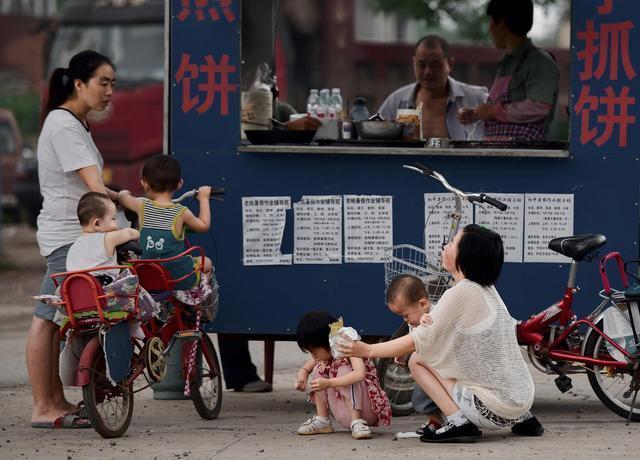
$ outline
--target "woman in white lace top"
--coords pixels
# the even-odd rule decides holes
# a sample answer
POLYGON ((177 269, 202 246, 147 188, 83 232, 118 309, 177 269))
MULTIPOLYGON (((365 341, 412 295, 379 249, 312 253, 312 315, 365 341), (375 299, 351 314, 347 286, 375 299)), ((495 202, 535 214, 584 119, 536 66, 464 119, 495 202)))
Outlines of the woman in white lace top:
MULTIPOLYGON (((454 278, 456 285, 444 293, 437 306, 420 326, 413 329, 409 335, 388 342, 371 345, 361 342, 348 341, 341 351, 349 356, 372 357, 394 357, 416 351, 418 356, 410 361, 411 372, 416 382, 438 406, 447 419, 447 424, 435 432, 425 431, 420 438, 425 442, 460 442, 475 440, 482 435, 479 428, 494 429, 510 427, 514 433, 526 435, 542 435, 544 427, 528 412, 534 400, 534 385, 517 343, 513 321, 494 285, 501 271, 504 255, 502 240, 497 233, 476 225, 468 225, 444 248, 442 256, 443 266, 454 278)), ((401 309, 406 300, 401 291, 386 297, 392 310, 401 309)))

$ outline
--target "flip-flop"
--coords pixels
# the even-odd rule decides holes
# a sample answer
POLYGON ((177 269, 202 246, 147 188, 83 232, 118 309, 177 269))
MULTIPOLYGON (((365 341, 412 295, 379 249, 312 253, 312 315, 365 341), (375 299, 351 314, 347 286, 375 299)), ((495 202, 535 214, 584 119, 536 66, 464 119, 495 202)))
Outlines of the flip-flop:
POLYGON ((67 412, 58 417, 52 422, 32 422, 32 428, 61 429, 70 429, 91 428, 91 423, 89 420, 82 418, 75 414, 67 412))
POLYGON ((82 419, 88 419, 88 412, 85 404, 84 401, 81 401, 77 403, 76 408, 72 413, 76 415, 82 419))

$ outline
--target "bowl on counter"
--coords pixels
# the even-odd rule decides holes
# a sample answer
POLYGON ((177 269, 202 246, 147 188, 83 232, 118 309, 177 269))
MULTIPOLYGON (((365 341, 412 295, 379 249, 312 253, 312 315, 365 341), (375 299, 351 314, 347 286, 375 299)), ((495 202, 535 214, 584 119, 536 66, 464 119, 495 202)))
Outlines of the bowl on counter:
POLYGON ((272 130, 244 130, 248 140, 253 144, 256 145, 283 144, 309 144, 316 134, 316 130, 292 130, 274 129, 272 130))
POLYGON ((450 146, 450 139, 448 138, 428 138, 427 140, 426 147, 431 148, 449 148, 450 146))
POLYGON ((356 131, 360 139, 375 139, 386 140, 401 139, 403 132, 403 125, 404 124, 392 121, 384 121, 371 120, 365 121, 356 122, 355 125, 356 131))

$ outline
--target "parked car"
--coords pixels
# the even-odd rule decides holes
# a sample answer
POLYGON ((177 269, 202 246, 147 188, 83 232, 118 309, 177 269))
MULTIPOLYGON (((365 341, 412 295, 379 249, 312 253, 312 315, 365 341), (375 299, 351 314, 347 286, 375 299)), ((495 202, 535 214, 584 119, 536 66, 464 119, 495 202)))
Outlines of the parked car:
MULTIPOLYGON (((164 53, 164 31, 165 0, 151 0, 124 1, 116 0, 66 0, 61 9, 57 27, 53 29, 46 59, 45 81, 56 67, 67 67, 70 58, 76 53, 85 49, 92 49, 111 57, 116 67, 117 87, 112 96, 114 115, 109 119, 91 124, 91 135, 105 162, 103 173, 105 183, 111 187, 123 187, 137 194, 144 193, 138 176, 145 159, 163 152, 163 106, 165 70, 164 53)), ((45 83, 42 98, 47 98, 45 83)))
POLYGON ((37 223, 37 218, 42 206, 42 197, 39 190, 38 167, 36 154, 34 150, 28 146, 25 146, 22 151, 22 155, 16 165, 14 186, 18 205, 18 210, 21 220, 30 224, 31 226, 36 227, 37 223))
POLYGON ((24 143, 17 123, 11 111, 4 109, 0 109, 0 185, 2 193, 1 199, 3 211, 11 213, 21 220, 35 226, 37 217, 41 207, 42 200, 39 190, 36 155, 31 147, 24 143))
POLYGON ((22 154, 23 147, 22 140, 16 120, 11 111, 4 109, 0 109, 0 181, 1 201, 3 209, 15 210, 17 207, 17 202, 15 192, 15 176, 16 166, 22 154))

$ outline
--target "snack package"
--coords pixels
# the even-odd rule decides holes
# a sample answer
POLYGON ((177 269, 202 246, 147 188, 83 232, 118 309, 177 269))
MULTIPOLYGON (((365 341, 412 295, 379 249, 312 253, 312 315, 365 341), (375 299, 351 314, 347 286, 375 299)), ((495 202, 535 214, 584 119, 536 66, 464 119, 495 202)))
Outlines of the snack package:
POLYGON ((331 349, 332 356, 335 358, 343 357, 343 354, 337 350, 337 345, 343 343, 345 340, 341 337, 341 333, 347 336, 353 340, 360 340, 360 337, 358 333, 354 328, 350 327, 344 327, 343 318, 341 317, 335 322, 330 324, 329 342, 331 349))

